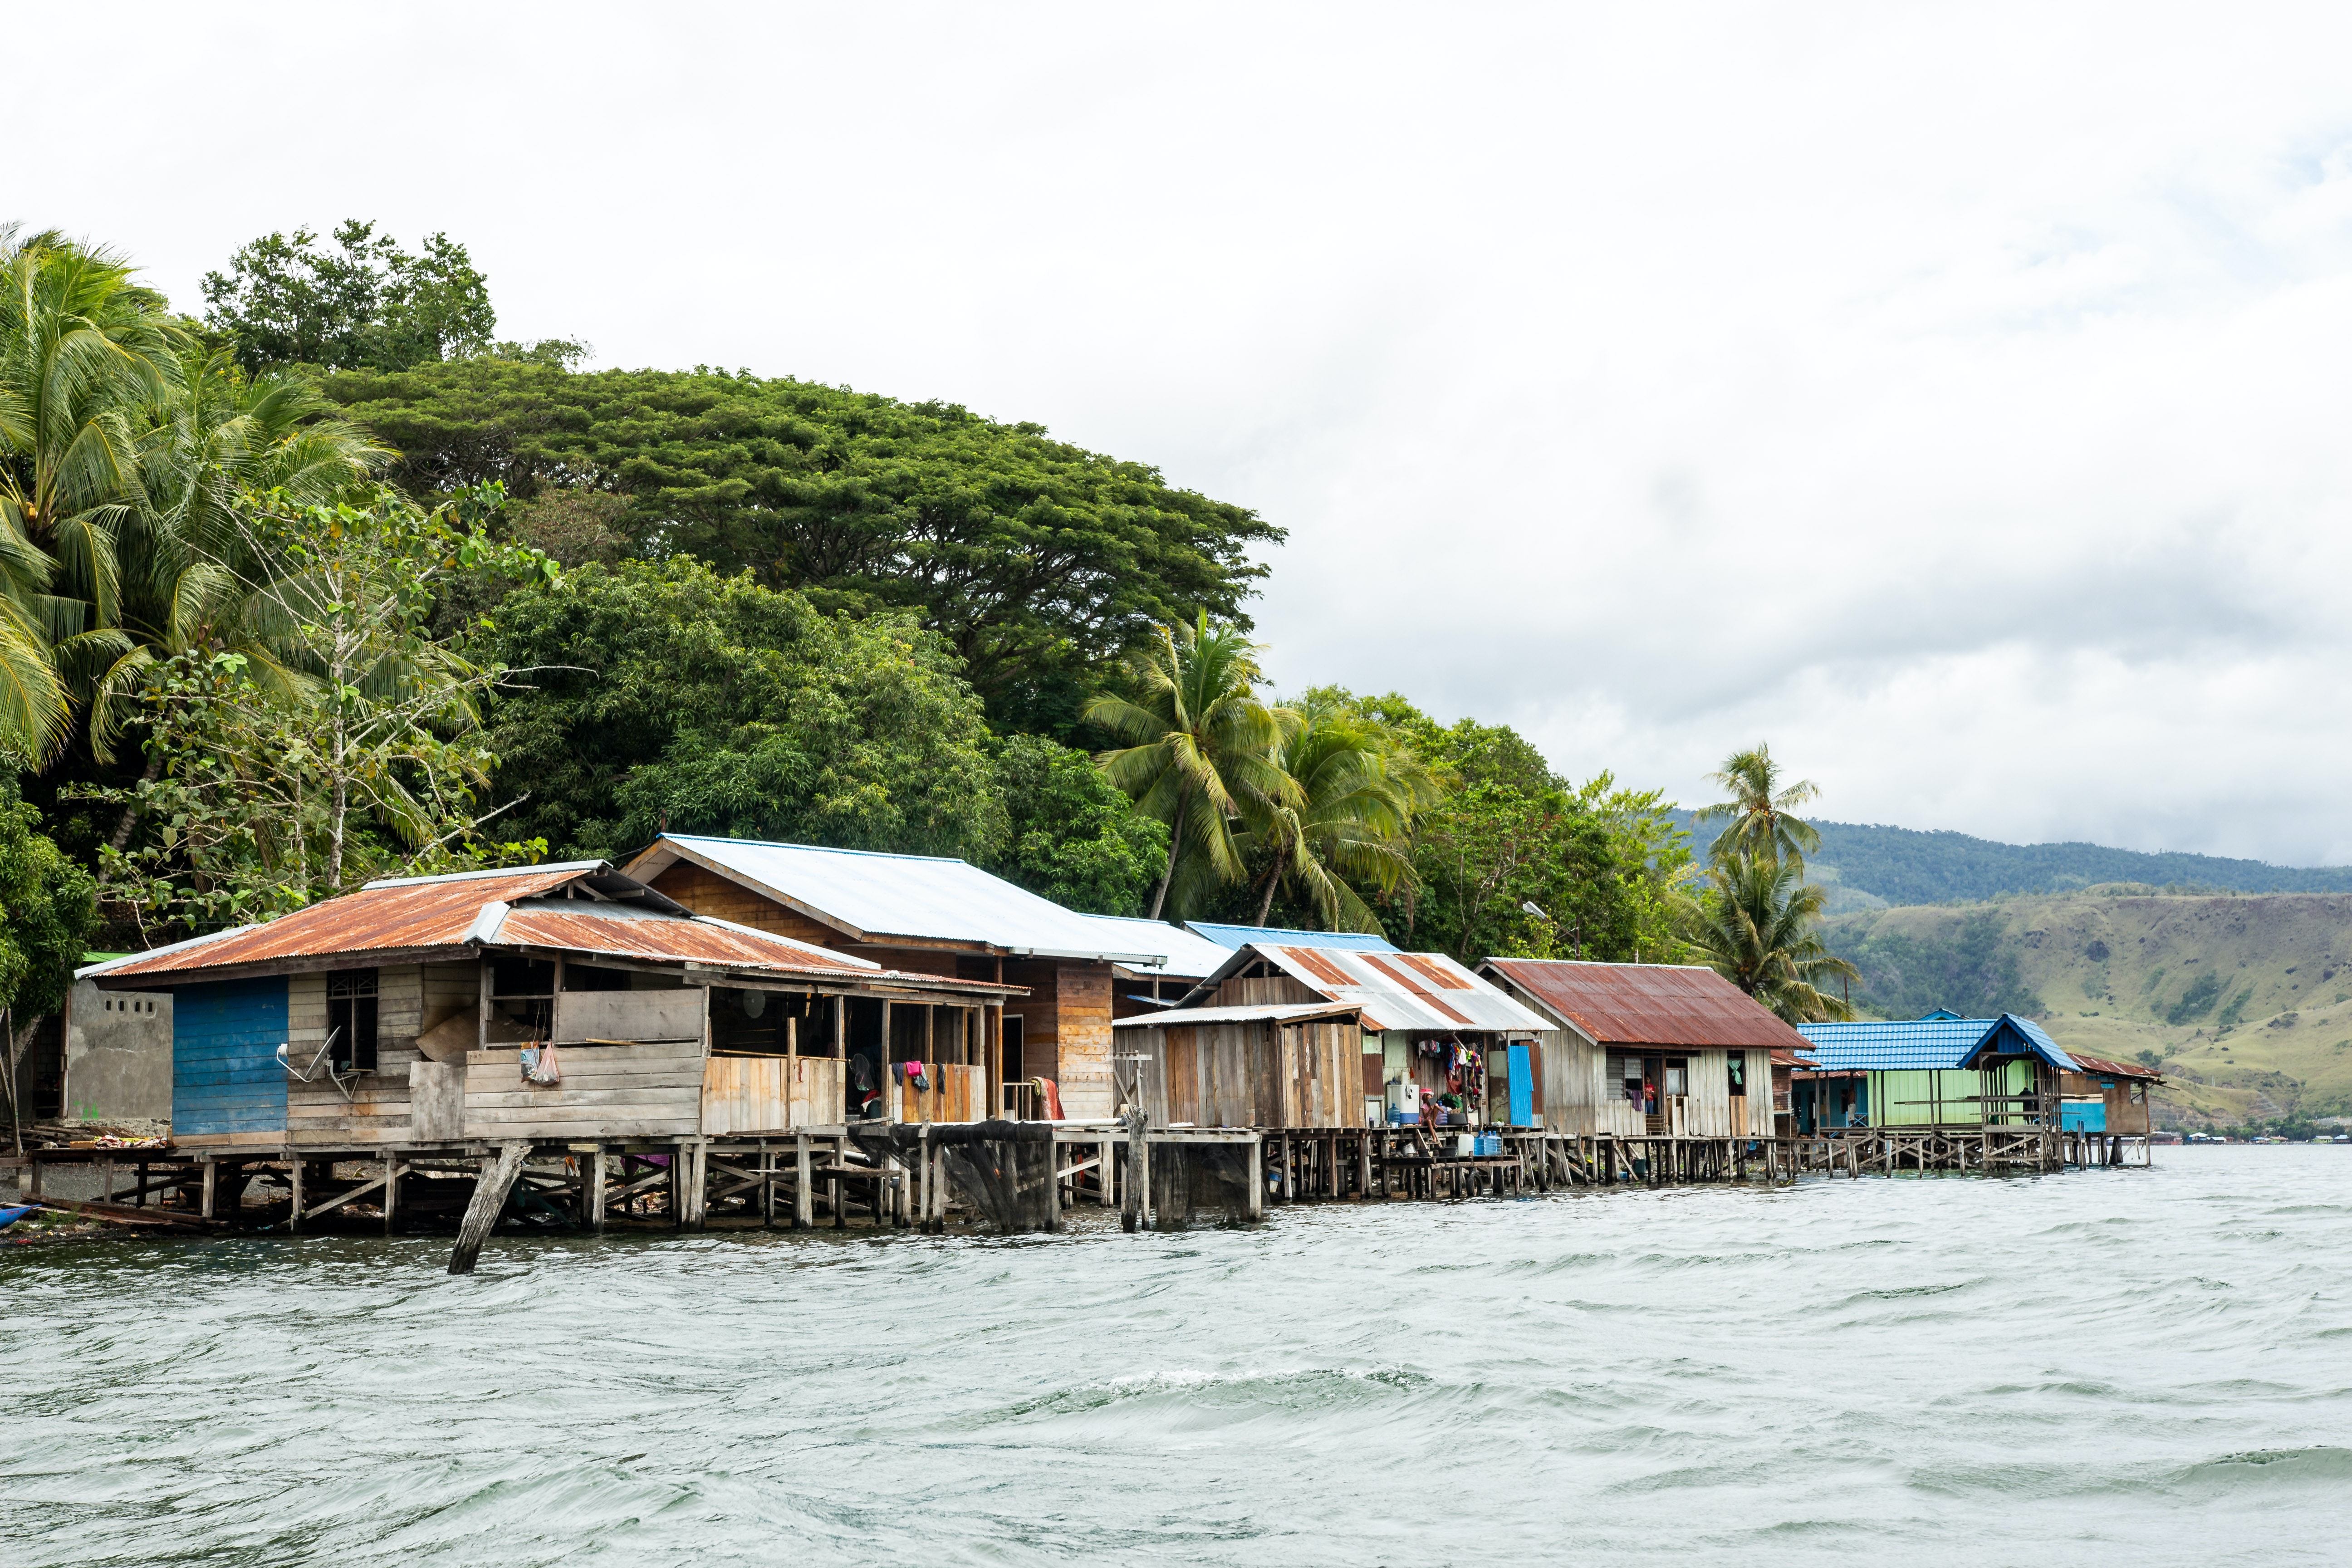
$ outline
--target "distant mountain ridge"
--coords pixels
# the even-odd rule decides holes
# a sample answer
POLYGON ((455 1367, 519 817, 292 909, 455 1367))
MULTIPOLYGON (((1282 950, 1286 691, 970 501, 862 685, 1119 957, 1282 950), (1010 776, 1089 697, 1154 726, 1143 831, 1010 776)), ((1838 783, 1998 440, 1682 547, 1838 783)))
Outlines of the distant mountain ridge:
MULTIPOLYGON (((1833 886, 1833 907, 1904 906, 1982 900, 2004 894, 2052 894, 2105 882, 2240 891, 2332 893, 2352 891, 2352 867, 2287 868, 2259 861, 2174 852, 2139 852, 2077 842, 2015 846, 1949 831, 1815 821, 1822 838, 1819 853, 1808 859, 1818 879, 1833 886)), ((1710 825, 1692 826, 1686 811, 1679 815, 1700 855, 1716 829, 1710 825)))

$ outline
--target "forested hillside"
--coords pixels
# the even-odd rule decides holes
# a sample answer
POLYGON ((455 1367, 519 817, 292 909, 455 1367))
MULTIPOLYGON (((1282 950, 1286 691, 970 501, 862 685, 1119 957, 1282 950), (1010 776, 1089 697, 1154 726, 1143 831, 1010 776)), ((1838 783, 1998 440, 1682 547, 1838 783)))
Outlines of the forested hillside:
POLYGON ((2061 893, 2098 884, 2136 883, 2189 890, 2352 892, 2352 867, 2290 868, 2258 861, 2180 853, 2146 853, 2077 842, 2014 845, 1979 838, 1956 832, 1820 821, 1821 849, 1808 863, 1834 891, 1833 909, 1988 900, 2006 894, 2061 893))
POLYGON ((2311 894, 2168 896, 2143 889, 2096 889, 2063 896, 1856 912, 1831 920, 1823 932, 1830 945, 1861 970, 1854 1004, 1880 1016, 1914 1017, 1940 1005, 1973 1016, 2010 1010, 2038 1018, 2063 1045, 2111 1058, 2160 1061, 2171 1082, 2159 1094, 2159 1110, 2175 1124, 2352 1114, 2352 897, 2311 894))

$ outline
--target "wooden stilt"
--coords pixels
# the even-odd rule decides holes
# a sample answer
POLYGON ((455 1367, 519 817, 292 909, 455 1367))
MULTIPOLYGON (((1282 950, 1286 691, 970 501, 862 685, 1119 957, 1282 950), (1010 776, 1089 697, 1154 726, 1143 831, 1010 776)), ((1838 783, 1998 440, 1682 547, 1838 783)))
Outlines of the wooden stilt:
POLYGON ((601 1234, 605 1230, 607 1203, 608 1155, 604 1146, 599 1143, 588 1156, 588 1217, 589 1228, 593 1234, 601 1234))
POLYGON ((505 1142, 496 1162, 484 1162, 448 1265, 448 1272, 454 1275, 472 1273, 480 1250, 494 1227, 516 1181, 520 1177, 529 1145, 522 1142, 505 1142))
MULTIPOLYGON (((291 1162, 290 1177, 290 1188, 292 1205, 288 1226, 289 1234, 299 1234, 305 1205, 304 1199, 304 1182, 305 1162, 298 1158, 291 1162)), ((110 1161, 108 1185, 110 1192, 110 1161)))
POLYGON ((384 1156, 384 1181, 380 1206, 383 1214, 384 1233, 388 1236, 394 1234, 401 1173, 396 1154, 388 1152, 384 1156))
POLYGON ((200 1216, 208 1220, 215 1217, 216 1181, 216 1161, 209 1154, 201 1160, 202 1185, 200 1205, 200 1216))
POLYGON ((814 1227, 814 1196, 812 1179, 811 1138, 804 1133, 797 1136, 795 1151, 796 1178, 793 1223, 794 1230, 807 1230, 814 1227))

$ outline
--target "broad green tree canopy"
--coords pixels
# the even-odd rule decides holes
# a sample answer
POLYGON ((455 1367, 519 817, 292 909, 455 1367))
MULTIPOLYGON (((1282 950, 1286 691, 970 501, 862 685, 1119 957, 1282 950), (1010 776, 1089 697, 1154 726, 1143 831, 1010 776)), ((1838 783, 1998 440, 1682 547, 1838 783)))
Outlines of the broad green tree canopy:
POLYGON ((1145 642, 1160 624, 1209 615, 1245 627, 1243 605, 1266 570, 1246 553, 1284 535, 1252 511, 1169 485, 1154 468, 1052 440, 1038 425, 997 423, 950 404, 909 404, 810 383, 709 372, 610 371, 590 374, 488 356, 392 374, 355 373, 331 377, 328 393, 403 458, 393 477, 419 495, 496 478, 524 500, 554 485, 613 492, 629 502, 619 524, 632 555, 654 559, 691 553, 728 574, 749 570, 762 587, 802 591, 819 610, 910 610, 948 642, 996 720, 1008 727, 1066 734, 1102 668, 1145 642))
POLYGON ((500 821, 505 833, 546 839, 560 857, 624 858, 666 829, 985 858, 1004 834, 980 707, 941 640, 902 616, 827 616, 803 595, 763 589, 745 574, 726 576, 696 561, 585 565, 559 583, 508 595, 474 649, 482 662, 509 665, 531 689, 502 696, 490 715, 501 802, 525 797, 500 821))

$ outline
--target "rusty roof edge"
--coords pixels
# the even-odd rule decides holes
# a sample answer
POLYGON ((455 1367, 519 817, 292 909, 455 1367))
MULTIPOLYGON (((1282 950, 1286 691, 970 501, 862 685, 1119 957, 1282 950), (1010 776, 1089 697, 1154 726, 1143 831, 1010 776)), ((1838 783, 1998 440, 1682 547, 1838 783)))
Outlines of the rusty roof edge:
POLYGON ((764 941, 773 942, 795 950, 823 953, 838 961, 844 966, 882 972, 884 966, 870 960, 806 942, 716 917, 698 914, 689 917, 696 921, 764 941))
POLYGON ((469 880, 560 873, 587 874, 609 867, 610 863, 600 858, 520 867, 492 868, 421 877, 380 879, 362 884, 360 892, 415 886, 446 884, 469 880))
POLYGON ((73 972, 77 980, 101 977, 120 968, 150 959, 181 952, 226 939, 254 929, 263 922, 249 923, 179 941, 79 968, 73 972))

